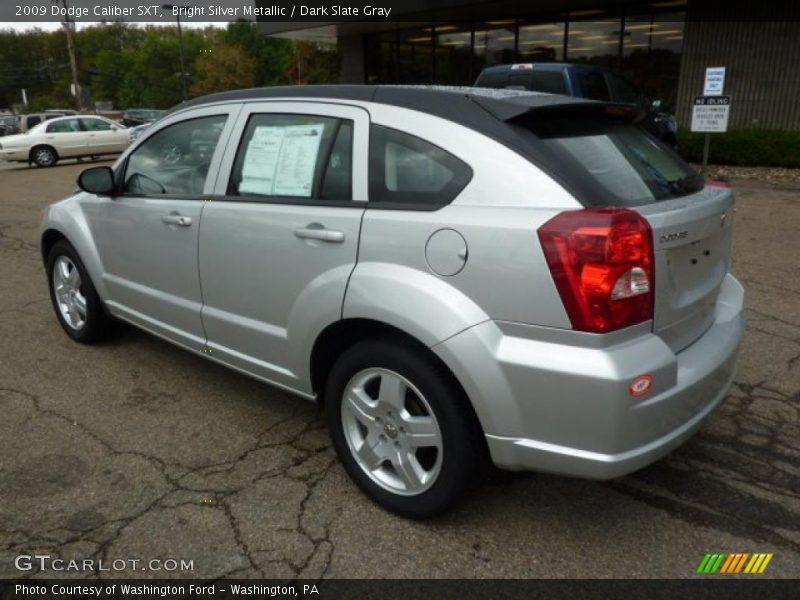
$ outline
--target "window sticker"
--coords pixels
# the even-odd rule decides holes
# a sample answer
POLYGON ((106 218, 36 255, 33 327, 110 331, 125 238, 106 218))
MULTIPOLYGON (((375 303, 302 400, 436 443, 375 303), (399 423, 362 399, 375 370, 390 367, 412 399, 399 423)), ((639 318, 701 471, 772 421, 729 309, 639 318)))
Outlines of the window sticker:
POLYGON ((255 128, 252 138, 248 144, 242 170, 242 178, 239 188, 240 192, 271 196, 285 196, 308 197, 312 196, 315 170, 324 124, 273 126, 259 126, 255 128))

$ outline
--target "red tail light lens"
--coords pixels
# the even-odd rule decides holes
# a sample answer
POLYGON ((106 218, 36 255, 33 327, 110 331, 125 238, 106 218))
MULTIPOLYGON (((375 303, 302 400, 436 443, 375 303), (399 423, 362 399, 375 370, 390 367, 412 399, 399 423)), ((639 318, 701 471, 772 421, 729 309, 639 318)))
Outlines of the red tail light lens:
POLYGON ((653 318, 654 280, 652 232, 646 220, 633 210, 617 208, 600 208, 562 212, 539 228, 538 233, 546 259, 563 303, 574 328, 582 331, 602 333, 633 325, 653 318))

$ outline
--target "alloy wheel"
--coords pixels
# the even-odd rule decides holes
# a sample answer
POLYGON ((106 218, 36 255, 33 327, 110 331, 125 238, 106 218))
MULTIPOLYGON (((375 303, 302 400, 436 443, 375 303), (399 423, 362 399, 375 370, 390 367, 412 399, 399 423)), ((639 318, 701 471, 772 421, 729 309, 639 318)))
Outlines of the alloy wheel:
POLYGON ((440 427, 431 406, 420 391, 407 379, 398 373, 382 368, 368 368, 354 375, 345 388, 341 405, 341 416, 345 439, 356 463, 378 485, 393 493, 406 496, 421 494, 433 486, 441 470, 443 445, 440 427))
POLYGON ((34 162, 41 166, 51 166, 54 162, 54 156, 52 151, 46 148, 40 148, 35 151, 34 156, 34 162))
POLYGON ((73 329, 77 331, 85 327, 87 315, 87 301, 83 292, 80 274, 75 264, 66 256, 61 255, 57 258, 53 267, 53 286, 57 307, 64 321, 73 329))

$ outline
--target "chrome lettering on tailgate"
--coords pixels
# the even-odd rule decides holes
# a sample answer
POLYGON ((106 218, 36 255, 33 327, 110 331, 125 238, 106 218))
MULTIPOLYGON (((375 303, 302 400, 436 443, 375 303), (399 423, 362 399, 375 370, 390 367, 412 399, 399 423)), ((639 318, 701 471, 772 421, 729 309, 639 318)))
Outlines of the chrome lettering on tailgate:
POLYGON ((684 229, 684 231, 668 233, 660 236, 659 241, 662 243, 666 243, 684 239, 688 237, 688 231, 684 229))

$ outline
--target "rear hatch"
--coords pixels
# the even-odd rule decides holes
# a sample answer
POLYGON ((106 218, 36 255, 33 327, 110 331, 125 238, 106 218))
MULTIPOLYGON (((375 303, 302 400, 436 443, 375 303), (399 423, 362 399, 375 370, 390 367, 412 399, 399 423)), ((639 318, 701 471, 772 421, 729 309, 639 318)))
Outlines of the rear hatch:
POLYGON ((682 198, 636 208, 650 223, 653 233, 656 282, 654 330, 675 352, 684 349, 704 333, 713 323, 715 305, 720 287, 729 269, 731 252, 733 196, 729 189, 707 187, 702 191, 682 198))
POLYGON ((654 273, 655 285, 653 331, 664 340, 675 353, 684 349, 702 335, 713 323, 715 306, 720 287, 729 268, 731 250, 733 195, 727 188, 705 187, 703 178, 674 152, 634 124, 641 113, 613 105, 593 103, 529 111, 506 120, 526 141, 531 159, 561 183, 586 207, 623 207, 636 211, 647 220, 652 230, 655 268, 654 273))

